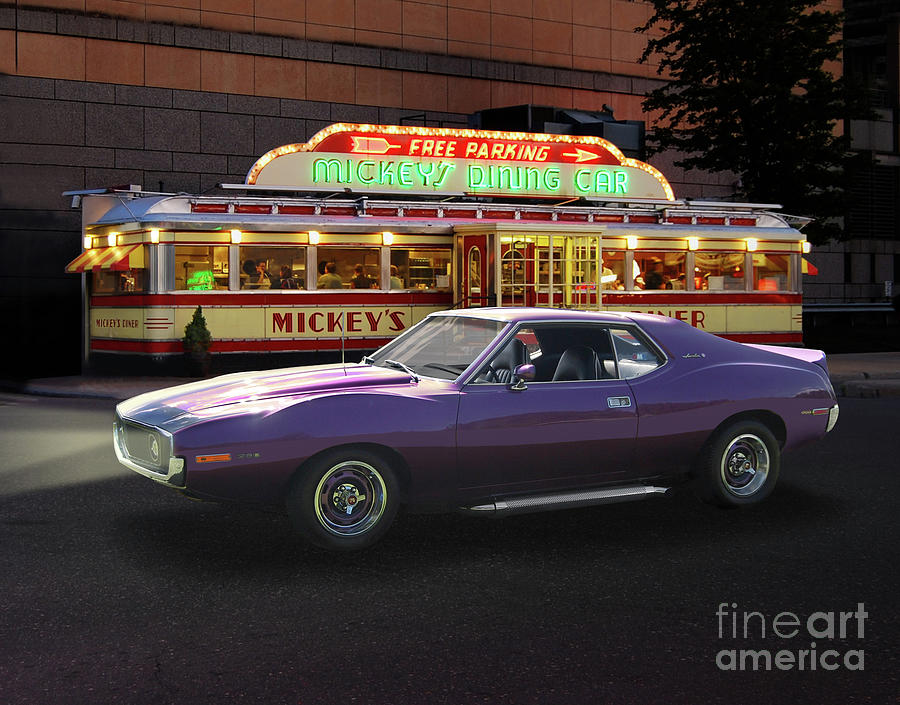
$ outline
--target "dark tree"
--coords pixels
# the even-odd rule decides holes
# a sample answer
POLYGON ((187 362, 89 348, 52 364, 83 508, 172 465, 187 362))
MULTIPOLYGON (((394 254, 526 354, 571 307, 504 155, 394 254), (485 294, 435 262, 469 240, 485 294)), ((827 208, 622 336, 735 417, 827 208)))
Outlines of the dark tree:
POLYGON ((731 171, 740 177, 737 196, 751 202, 783 204, 785 212, 816 218, 806 231, 814 243, 840 236, 848 174, 852 172, 849 142, 836 128, 845 119, 867 115, 861 101, 848 98, 843 81, 831 73, 841 55, 841 15, 819 10, 818 0, 649 0, 656 13, 638 30, 651 35, 641 61, 656 57, 660 63, 660 74, 671 80, 647 95, 643 108, 659 116, 649 143, 652 153, 671 148, 684 153, 677 166, 714 172, 731 171))

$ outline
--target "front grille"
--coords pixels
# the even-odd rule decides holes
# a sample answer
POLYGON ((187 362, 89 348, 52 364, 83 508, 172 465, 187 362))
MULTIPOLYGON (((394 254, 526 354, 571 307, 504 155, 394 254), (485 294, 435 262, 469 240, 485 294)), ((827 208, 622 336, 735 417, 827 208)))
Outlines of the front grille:
POLYGON ((171 453, 171 442, 169 436, 157 429, 145 426, 117 417, 115 422, 117 442, 122 453, 133 462, 159 473, 166 474, 171 453))

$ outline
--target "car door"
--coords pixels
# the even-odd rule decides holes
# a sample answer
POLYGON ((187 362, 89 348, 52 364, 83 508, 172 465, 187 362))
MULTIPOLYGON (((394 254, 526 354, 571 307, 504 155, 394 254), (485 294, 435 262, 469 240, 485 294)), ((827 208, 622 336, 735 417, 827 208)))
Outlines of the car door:
MULTIPOLYGON (((489 381, 485 376, 474 379, 462 388, 458 413, 457 440, 460 489, 467 493, 503 493, 589 485, 618 478, 625 474, 632 460, 637 424, 636 409, 628 382, 615 378, 553 381, 553 366, 544 360, 543 370, 534 381, 527 382, 524 389, 516 390, 509 385, 489 381)), ((587 336, 596 348, 604 338, 608 340, 608 330, 592 326, 587 336)), ((518 332, 517 337, 528 342, 534 335, 530 328, 518 332)), ((534 325, 533 330, 539 337, 548 331, 534 325)), ((552 357, 546 347, 540 353, 552 357)), ((577 342, 578 335, 570 338, 569 343, 577 342)))

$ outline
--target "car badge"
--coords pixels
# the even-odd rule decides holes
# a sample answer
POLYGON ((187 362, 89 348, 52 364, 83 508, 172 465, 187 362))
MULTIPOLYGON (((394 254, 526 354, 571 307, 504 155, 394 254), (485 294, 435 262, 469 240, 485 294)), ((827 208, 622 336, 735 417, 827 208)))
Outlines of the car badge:
POLYGON ((151 459, 154 463, 158 463, 160 458, 159 445, 158 439, 155 435, 151 435, 149 442, 149 451, 151 459))

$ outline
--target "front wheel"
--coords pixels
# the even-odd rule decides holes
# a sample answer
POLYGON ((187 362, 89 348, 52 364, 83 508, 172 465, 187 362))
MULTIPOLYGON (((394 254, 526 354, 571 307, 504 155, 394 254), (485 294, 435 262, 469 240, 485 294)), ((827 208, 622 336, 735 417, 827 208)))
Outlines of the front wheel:
POLYGON ((297 530, 312 544, 328 550, 357 550, 369 547, 380 539, 390 527, 399 506, 399 493, 395 475, 388 463, 376 454, 361 449, 331 453, 314 460, 299 471, 287 499, 287 510, 297 530))
POLYGON ((731 507, 753 504, 766 498, 774 488, 780 471, 780 450, 777 440, 768 428, 758 421, 742 421, 725 428, 716 433, 707 444, 699 460, 696 475, 696 487, 701 498, 705 501, 722 506, 731 507))

